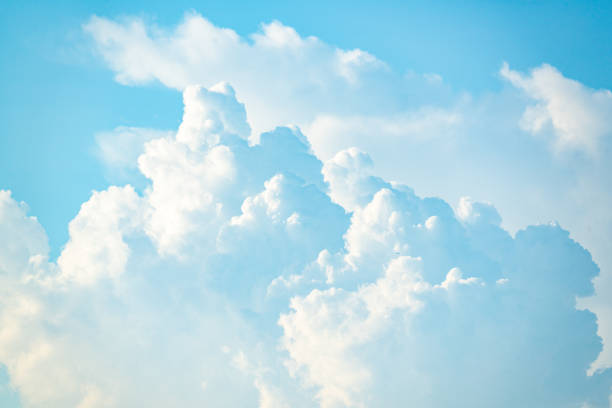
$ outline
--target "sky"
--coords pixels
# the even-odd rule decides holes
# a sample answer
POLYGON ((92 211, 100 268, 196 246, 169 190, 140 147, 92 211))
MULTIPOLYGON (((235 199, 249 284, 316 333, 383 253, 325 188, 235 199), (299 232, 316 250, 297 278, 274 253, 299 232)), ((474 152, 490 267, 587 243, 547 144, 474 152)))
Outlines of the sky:
POLYGON ((314 407, 427 406, 528 406, 609 407, 612 382, 612 149, 612 5, 608 2, 333 2, 260 2, 7 2, 0 14, 0 189, 0 299, 0 402, 7 407, 199 406, 314 407))

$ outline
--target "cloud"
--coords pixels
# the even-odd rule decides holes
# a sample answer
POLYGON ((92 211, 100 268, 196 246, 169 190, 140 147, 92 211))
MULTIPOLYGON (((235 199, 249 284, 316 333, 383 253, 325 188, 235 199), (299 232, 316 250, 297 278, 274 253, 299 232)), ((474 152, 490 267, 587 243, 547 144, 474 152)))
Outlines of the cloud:
POLYGON ((115 21, 94 15, 83 27, 94 40, 94 47, 115 73, 118 81, 125 84, 140 84, 157 81, 171 88, 182 90, 192 84, 202 84, 208 88, 222 81, 229 81, 239 92, 239 98, 249 106, 250 119, 254 137, 279 125, 297 124, 302 125, 311 121, 320 113, 339 113, 345 115, 386 113, 403 110, 416 93, 428 99, 430 95, 446 94, 446 88, 438 81, 431 81, 432 76, 410 75, 403 76, 393 72, 386 64, 374 56, 360 49, 340 49, 312 36, 303 37, 292 28, 275 21, 261 25, 260 30, 246 37, 241 37, 231 29, 218 27, 197 13, 188 13, 178 25, 170 30, 151 25, 138 18, 127 18, 115 21))
MULTIPOLYGON (((323 407, 350 406, 425 406, 478 405, 493 401, 499 406, 531 405, 544 406, 570 405, 576 391, 588 394, 599 388, 601 397, 586 400, 595 405, 608 406, 609 371, 600 377, 566 376, 572 366, 585 370, 598 351, 571 346, 581 337, 566 325, 579 321, 595 330, 594 316, 574 309, 574 297, 588 295, 592 290, 590 280, 598 271, 589 254, 556 225, 528 227, 513 238, 499 227, 500 217, 491 205, 462 200, 456 214, 441 200, 418 198, 409 191, 386 187, 375 193, 368 204, 355 208, 343 253, 344 282, 340 279, 332 288, 314 291, 292 299, 291 310, 280 318, 284 330, 283 343, 291 357, 287 364, 306 384, 318 389, 317 397, 323 407), (573 387, 572 391, 558 388, 562 383, 573 387), (356 275, 360 277, 358 285, 349 280, 356 275), (563 338, 563 345, 554 342, 558 335, 563 338)), ((581 396, 573 403, 580 405, 581 396)))
POLYGON ((574 149, 583 150, 590 154, 598 154, 603 139, 612 136, 612 92, 606 89, 598 90, 590 89, 579 82, 565 77, 556 69, 548 64, 544 64, 534 69, 527 75, 511 70, 505 62, 500 71, 501 76, 507 80, 514 86, 524 92, 529 98, 535 102, 527 107, 521 119, 520 126, 525 130, 535 134, 542 133, 549 129, 553 131, 555 148, 559 150, 574 149))
POLYGON ((281 316, 279 323, 284 329, 283 343, 291 358, 287 364, 293 371, 305 367, 307 383, 320 389, 316 395, 323 408, 337 406, 367 406, 363 399, 358 397, 371 380, 371 374, 349 351, 359 345, 370 342, 382 330, 390 313, 395 309, 403 309, 414 312, 421 308, 422 304, 412 296, 429 288, 413 265, 421 260, 408 257, 400 257, 391 262, 384 276, 372 284, 364 286, 352 293, 334 287, 323 291, 315 289, 306 296, 293 298, 291 304, 292 312, 281 316))
POLYGON ((339 152, 324 164, 322 171, 325 180, 329 185, 330 189, 329 194, 333 201, 341 205, 348 212, 352 212, 358 208, 363 206, 369 202, 375 192, 388 185, 385 181, 372 175, 373 169, 373 163, 368 154, 353 147, 339 152))
POLYGON ((124 272, 130 252, 129 246, 124 240, 124 236, 134 229, 142 228, 142 215, 144 211, 141 199, 130 185, 122 188, 113 186, 103 192, 94 192, 89 200, 83 204, 78 214, 70 223, 69 228, 70 238, 57 261, 61 271, 58 277, 59 281, 74 281, 80 284, 90 285, 102 278, 117 278, 124 272))
POLYGON ((373 56, 359 49, 344 50, 329 46, 315 37, 302 37, 292 28, 275 21, 261 26, 261 30, 248 38, 242 38, 230 29, 217 27, 198 14, 188 13, 181 24, 170 32, 157 28, 149 29, 141 19, 131 18, 118 22, 94 16, 84 27, 95 39, 99 51, 117 72, 117 79, 123 83, 134 83, 157 80, 170 87, 182 89, 198 80, 203 83, 220 82, 220 75, 233 81, 242 79, 249 70, 260 74, 268 70, 267 76, 295 74, 294 81, 285 85, 292 91, 300 87, 306 89, 304 82, 317 86, 317 92, 326 92, 323 87, 332 81, 343 80, 340 87, 356 83, 362 74, 370 72, 387 71, 386 65, 373 56), (227 67, 246 57, 253 57, 248 67, 235 63, 233 71, 223 72, 227 67), (308 77, 298 78, 297 72, 310 73, 308 77), (200 66, 208 66, 206 72, 197 72, 200 66))
MULTIPOLYGON (((501 217, 493 205, 463 198, 455 210, 441 198, 422 198, 407 186, 372 175, 372 158, 357 149, 342 150, 324 164, 314 155, 307 139, 296 127, 280 127, 259 136, 259 144, 250 144, 246 110, 228 83, 212 87, 186 86, 184 92, 185 114, 178 130, 147 141, 136 163, 149 185, 140 193, 127 184, 92 193, 69 226, 70 238, 57 261, 49 260, 44 230, 8 192, 0 193, 0 235, 7 244, 0 248, 0 358, 24 407, 239 406, 280 407, 457 406, 607 406, 612 380, 611 369, 587 375, 587 369, 602 349, 594 314, 575 309, 576 297, 591 295, 598 270, 589 253, 556 224, 530 226, 513 236, 501 227, 501 217)), ((262 47, 287 48, 303 41, 279 26, 259 40, 262 47)))

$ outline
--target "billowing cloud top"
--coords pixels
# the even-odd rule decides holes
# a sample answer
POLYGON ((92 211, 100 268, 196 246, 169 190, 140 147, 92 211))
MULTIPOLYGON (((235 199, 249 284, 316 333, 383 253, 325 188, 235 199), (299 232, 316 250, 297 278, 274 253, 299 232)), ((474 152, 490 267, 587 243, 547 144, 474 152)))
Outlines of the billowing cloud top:
MULTIPOLYGON (((230 85, 223 83, 212 87, 184 86, 184 116, 178 131, 131 138, 145 143, 136 165, 149 182, 142 193, 127 185, 93 193, 70 224, 70 238, 57 261, 49 261, 45 231, 7 191, 0 193, 0 234, 9 245, 0 246, 0 357, 25 407, 235 406, 240 407, 518 407, 606 407, 612 381, 610 369, 587 375, 587 369, 602 349, 594 314, 574 308, 576 297, 589 295, 598 270, 589 253, 556 224, 532 226, 511 235, 501 227, 501 217, 492 205, 463 198, 454 209, 440 198, 420 198, 408 187, 373 176, 371 157, 355 148, 342 150, 323 164, 312 152, 309 143, 296 127, 281 127, 260 136, 258 145, 249 144, 250 128, 244 108, 230 85)), ((242 47, 319 47, 315 39, 300 39, 290 30, 274 23, 250 44, 242 44, 232 32, 221 31, 215 39, 242 47)), ((374 64, 370 57, 357 54, 337 57, 349 66, 374 64)), ((198 20, 178 30, 212 29, 198 20)), ((125 33, 147 37, 136 22, 125 33)), ((145 79, 147 74, 136 70, 124 78, 145 79)), ((92 30, 108 23, 93 19, 92 30)), ((170 53, 180 37, 166 44, 170 53)))
MULTIPOLYGON (((492 201, 504 216, 502 226, 513 234, 527 225, 557 220, 590 251, 603 274, 594 281, 597 295, 578 304, 597 313, 598 333, 604 338, 604 349, 590 370, 612 367, 612 219, 612 92, 593 88, 565 75, 546 63, 522 73, 499 61, 500 90, 475 93, 455 89, 444 78, 434 73, 400 72, 363 49, 341 49, 316 37, 300 35, 294 29, 276 21, 262 25, 255 33, 243 36, 191 12, 174 27, 161 27, 140 17, 115 18, 93 17, 84 25, 94 47, 121 83, 135 85, 154 82, 182 91, 192 83, 209 87, 226 80, 236 87, 237 97, 249 107, 250 143, 257 143, 260 134, 281 125, 298 125, 305 133, 316 157, 326 163, 326 181, 333 184, 332 174, 346 175, 361 187, 355 188, 341 178, 329 192, 333 201, 352 211, 370 197, 361 191, 380 185, 355 174, 374 174, 409 185, 422 195, 435 195, 455 204, 464 195, 492 201), (366 152, 374 164, 348 172, 334 163, 366 162, 360 158, 348 160, 351 147, 366 152)), ((126 158, 142 150, 134 147, 139 140, 160 137, 155 132, 119 127, 115 132, 99 134, 99 147, 105 162, 124 166, 114 173, 132 175, 136 171, 126 158)), ((233 130, 245 137, 246 128, 233 130)))

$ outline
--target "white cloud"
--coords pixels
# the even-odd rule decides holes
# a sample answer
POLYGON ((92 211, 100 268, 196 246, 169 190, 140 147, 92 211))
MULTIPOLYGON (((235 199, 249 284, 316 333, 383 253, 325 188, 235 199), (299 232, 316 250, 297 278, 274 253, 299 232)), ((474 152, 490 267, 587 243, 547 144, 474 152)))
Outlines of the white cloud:
MULTIPOLYGON (((190 14, 173 32, 147 27, 142 21, 93 18, 86 27, 122 83, 156 80, 184 91, 185 110, 180 129, 146 141, 137 163, 148 184, 141 195, 128 185, 94 193, 70 225, 70 239, 57 262, 48 263, 45 232, 7 192, 0 194, 0 237, 16 237, 0 248, 3 285, 0 289, 0 358, 26 407, 102 406, 313 406, 537 406, 542 407, 607 406, 612 374, 606 369, 588 376, 586 370, 602 350, 593 313, 575 310, 575 296, 589 296, 598 269, 588 253, 557 225, 530 226, 511 236, 493 205, 463 198, 461 179, 494 184, 516 201, 526 200, 523 174, 512 159, 525 151, 504 133, 481 137, 498 119, 504 126, 520 116, 524 107, 513 99, 491 102, 461 100, 450 107, 413 109, 405 101, 407 82, 364 51, 338 50, 313 37, 303 37, 278 22, 263 26, 261 32, 246 39, 190 14), (433 191, 443 182, 461 193, 456 211, 441 198, 422 198, 403 184, 384 180, 368 155, 350 146, 356 140, 362 150, 372 148, 374 161, 388 157, 389 174, 409 174, 433 191), (322 124, 322 118, 331 118, 327 130, 307 139, 296 127, 277 128, 260 136, 256 132, 289 122, 322 124), (329 159, 324 165, 312 154, 328 147, 329 159), (499 114, 496 102, 517 113, 516 118, 499 114), (499 168, 519 174, 513 178, 500 177, 499 168), (211 85, 225 79, 237 85, 237 93, 227 84, 211 85), (483 172, 483 157, 497 165, 483 172), (365 129, 355 138, 349 136, 361 126, 365 129), (480 137, 466 136, 475 129, 480 137)), ((440 89, 440 81, 431 76, 425 89, 440 89)), ((537 147, 532 137, 517 140, 537 147)))
MULTIPOLYGON (((336 274, 332 287, 293 297, 290 312, 281 316, 280 323, 284 330, 283 344, 291 357, 287 364, 293 374, 315 389, 322 407, 359 406, 430 406, 477 405, 493 399, 498 406, 535 405, 550 406, 562 405, 577 397, 572 392, 555 386, 550 395, 545 389, 551 382, 540 380, 554 372, 563 372, 586 355, 570 345, 575 335, 570 322, 594 325, 593 316, 574 310, 574 297, 588 295, 592 290, 590 280, 598 271, 585 250, 568 238, 568 234, 554 224, 527 228, 513 238, 499 226, 500 218, 493 206, 466 199, 461 200, 456 213, 442 200, 420 198, 401 186, 382 186, 364 205, 355 205, 350 227, 345 236, 345 249, 340 252, 340 261, 325 252, 316 261, 323 275, 336 274), (551 346, 561 335, 568 345, 551 346), (554 357, 566 349, 565 358, 554 357), (531 343, 532 338, 549 339, 531 343), (516 389, 524 390, 517 397, 516 389)), ((331 182, 331 195, 352 191, 355 197, 364 197, 372 187, 361 179, 372 177, 357 171, 344 179, 349 186, 331 182)), ((326 166, 344 166, 347 172, 354 170, 357 151, 351 150, 334 158, 326 166)), ((583 360, 581 373, 571 379, 572 384, 590 383, 583 360)), ((596 405, 606 406, 609 388, 602 387, 596 405)), ((360 161, 367 167, 370 161, 363 156, 360 161)), ((610 374, 599 373, 601 380, 610 374)), ((591 349, 590 357, 598 353, 591 349)))
POLYGON ((92 196, 81 208, 78 215, 69 224, 70 239, 56 262, 61 270, 58 280, 62 281, 71 281, 81 284, 91 285, 101 278, 118 278, 125 270, 130 250, 124 239, 125 235, 138 228, 142 228, 142 216, 144 209, 140 198, 130 186, 119 188, 114 186, 103 192, 94 192, 92 196))
POLYGON ((598 90, 590 89, 579 82, 565 77, 556 69, 548 64, 544 64, 534 69, 527 75, 514 71, 505 62, 499 73, 513 85, 521 90, 536 103, 528 106, 523 114, 520 124, 522 128, 535 134, 545 131, 550 127, 555 135, 554 145, 558 150, 571 149, 580 149, 592 154, 598 154, 603 138, 608 138, 612 136, 612 92, 606 89, 598 90))
POLYGON ((389 186, 382 179, 372 176, 373 168, 373 163, 368 154, 358 150, 357 148, 348 148, 350 149, 340 151, 331 159, 324 164, 322 171, 325 181, 329 183, 330 189, 329 194, 333 201, 344 207, 346 211, 352 212, 358 208, 362 207, 370 201, 374 193, 384 187, 389 186))
POLYGON ((575 296, 590 295, 597 270, 588 253, 556 225, 530 227, 513 237, 500 227, 500 217, 493 206, 463 198, 455 211, 441 199, 418 197, 410 188, 372 176, 372 159, 354 148, 339 153, 324 165, 311 154, 307 139, 295 128, 280 128, 260 136, 260 144, 249 146, 245 111, 227 84, 214 88, 188 87, 185 92, 185 115, 179 131, 147 142, 137 166, 150 183, 141 195, 128 185, 93 193, 70 225, 70 238, 56 263, 48 263, 45 232, 6 191, 0 197, 1 233, 13 243, 0 248, 4 284, 0 290, 0 356, 25 407, 214 405, 275 407, 396 406, 448 406, 447 395, 454 395, 453 404, 474 405, 495 399, 497 405, 574 406, 584 402, 603 407, 611 385, 610 370, 587 376, 586 369, 600 351, 593 314, 574 309, 575 296))
POLYGON ((219 143, 222 137, 229 135, 235 135, 247 139, 250 134, 250 128, 246 119, 246 113, 243 105, 237 102, 234 89, 227 83, 221 82, 214 86, 209 90, 201 86, 189 86, 185 88, 184 97, 185 109, 182 122, 176 137, 177 141, 186 144, 192 150, 196 150, 203 145, 213 146, 219 143))
MULTIPOLYGON (((475 277, 463 278, 462 273, 460 269, 455 267, 450 270, 447 275, 445 280, 438 286, 442 288, 447 289, 452 288, 452 285, 472 285, 481 283, 480 279, 475 277)), ((498 282, 505 278, 502 278, 495 282, 498 282)))
POLYGON ((172 31, 148 25, 141 19, 131 18, 115 21, 95 16, 83 27, 94 39, 96 49, 115 72, 118 82, 129 84, 158 81, 169 87, 181 90, 192 84, 202 84, 208 87, 223 81, 229 81, 239 92, 238 97, 249 106, 250 120, 256 138, 261 132, 279 125, 306 124, 320 113, 361 114, 376 114, 404 108, 409 97, 416 93, 443 93, 439 82, 418 76, 399 76, 374 56, 360 49, 346 50, 332 46, 313 36, 302 37, 294 29, 276 21, 261 25, 260 31, 243 38, 231 29, 218 27, 198 14, 190 13, 172 31))
POLYGON ((291 358, 287 365, 293 370, 306 369, 308 384, 315 385, 320 389, 317 394, 323 408, 339 406, 367 406, 360 395, 370 379, 370 373, 350 351, 357 346, 369 341, 381 331, 394 309, 406 309, 415 313, 423 305, 414 297, 429 287, 423 281, 418 270, 418 264, 420 260, 407 257, 401 257, 394 260, 389 266, 384 276, 372 284, 367 285, 354 292, 347 292, 341 289, 331 288, 324 291, 314 290, 305 298, 297 297, 292 299, 291 304, 292 312, 281 316, 279 323, 284 329, 283 343, 291 358))

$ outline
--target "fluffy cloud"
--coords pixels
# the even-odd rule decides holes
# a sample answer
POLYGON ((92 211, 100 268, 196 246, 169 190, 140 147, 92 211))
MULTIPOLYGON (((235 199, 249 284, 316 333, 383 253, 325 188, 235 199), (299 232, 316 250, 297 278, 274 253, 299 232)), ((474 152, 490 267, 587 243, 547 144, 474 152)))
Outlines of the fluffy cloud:
POLYGON ((13 279, 30 270, 31 265, 40 261, 49 251, 46 234, 35 217, 27 216, 27 206, 23 203, 19 204, 13 200, 9 191, 0 191, 0 205, 2 209, 0 216, 1 235, 4 243, 2 252, 0 254, 0 274, 5 279, 13 279))
MULTIPOLYGON (((94 16, 84 26, 96 50, 115 73, 118 81, 125 84, 145 84, 156 81, 174 89, 185 90, 192 82, 212 86, 221 80, 235 84, 239 98, 249 106, 250 142, 257 142, 260 133, 280 125, 297 124, 306 134, 317 158, 325 162, 352 146, 369 153, 374 163, 370 174, 409 185, 420 195, 435 195, 455 204, 464 194, 481 201, 493 201, 504 216, 503 227, 514 233, 527 225, 558 221, 572 232, 572 237, 588 247, 603 273, 595 280, 597 297, 580 301, 581 306, 596 312, 605 347, 593 369, 612 366, 612 307, 607 295, 612 289, 612 213, 610 137, 612 127, 610 90, 594 90, 545 64, 522 74, 503 64, 499 75, 508 85, 501 90, 474 94, 455 89, 437 74, 399 71, 363 50, 341 49, 312 36, 305 36, 277 21, 265 24, 255 33, 242 37, 231 29, 219 27, 197 14, 189 12, 175 28, 159 27, 140 18, 128 17, 115 20, 94 16)), ((350 209, 364 198, 345 196, 345 201, 335 201, 350 209)), ((334 200, 343 200, 338 189, 334 200)))
MULTIPOLYGON (((575 297, 588 295, 593 290, 590 281, 599 271, 588 253, 556 225, 529 227, 512 237, 499 227, 500 217, 492 205, 462 199, 456 214, 441 200, 421 199, 396 187, 385 187, 374 194, 368 204, 355 209, 340 262, 334 266, 343 269, 345 275, 359 275, 359 283, 338 281, 333 287, 293 298, 290 311, 279 320, 284 329, 283 343, 291 358, 287 364, 307 384, 318 390, 317 397, 323 407, 358 406, 401 406, 408 405, 441 407, 455 405, 486 406, 493 403, 498 406, 578 406, 582 403, 607 406, 610 371, 587 377, 588 361, 597 355, 597 349, 575 348, 585 338, 570 327, 575 323, 596 329, 593 314, 575 309, 575 297), (580 368, 574 377, 572 367, 580 368)), ((348 152, 334 160, 333 165, 356 153, 348 152)), ((343 160, 349 168, 355 164, 350 160, 343 160)), ((356 176, 354 184, 364 185, 356 176)))
POLYGON ((130 185, 122 188, 114 186, 103 192, 94 192, 89 201, 83 204, 78 214, 70 223, 69 227, 70 239, 57 261, 61 271, 58 277, 59 281, 74 281, 80 284, 92 285, 100 278, 117 278, 125 269, 130 250, 124 239, 125 235, 142 225, 141 219, 143 211, 141 200, 130 185))
MULTIPOLYGON (((575 309, 575 297, 591 295, 598 269, 587 252, 556 224, 529 227, 512 236, 501 227, 501 217, 493 205, 463 198, 455 210, 441 198, 420 198, 411 188, 373 176, 371 157, 355 148, 340 152, 324 164, 314 156, 308 141, 297 128, 282 127, 261 135, 258 144, 250 145, 246 111, 228 84, 211 87, 187 86, 184 92, 185 114, 178 130, 144 142, 137 166, 149 183, 141 192, 128 185, 93 193, 70 224, 70 238, 56 262, 49 262, 44 230, 8 192, 0 193, 0 235, 8 244, 0 248, 0 358, 25 407, 233 406, 285 407, 450 406, 607 406, 612 378, 610 369, 587 375, 587 368, 602 350, 593 313, 575 309)), ((258 40, 262 47, 291 47, 300 42, 278 26, 258 40)))
POLYGON ((372 284, 366 285, 351 293, 334 287, 323 291, 315 289, 304 298, 299 297, 293 298, 291 303, 292 313, 281 316, 279 323, 284 329, 283 342, 291 357, 288 365, 294 371, 305 367, 307 383, 319 388, 317 395, 322 407, 345 406, 367 406, 363 398, 359 398, 362 391, 371 380, 371 374, 350 351, 360 345, 371 342, 375 336, 381 332, 391 313, 396 309, 405 310, 409 313, 418 311, 423 305, 413 297, 429 288, 414 265, 421 260, 408 257, 400 257, 393 260, 387 269, 384 276, 372 284))
POLYGON ((535 102, 526 108, 520 123, 522 128, 535 134, 544 132, 548 129, 552 130, 555 137, 554 143, 557 149, 581 149, 591 154, 599 154, 602 138, 610 138, 612 134, 612 92, 606 89, 598 90, 590 89, 577 81, 565 77, 552 66, 545 64, 532 70, 529 75, 524 75, 509 68, 508 64, 504 64, 500 72, 502 76, 515 86, 525 92, 527 96, 535 102))

